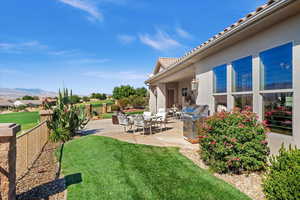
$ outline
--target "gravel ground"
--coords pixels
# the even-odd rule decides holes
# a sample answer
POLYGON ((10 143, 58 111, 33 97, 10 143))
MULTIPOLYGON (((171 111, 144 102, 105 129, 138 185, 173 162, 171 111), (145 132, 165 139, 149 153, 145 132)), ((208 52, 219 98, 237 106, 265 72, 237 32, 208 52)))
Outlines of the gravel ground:
POLYGON ((17 181, 17 195, 18 193, 17 199, 26 200, 64 200, 65 182, 63 178, 59 179, 55 179, 56 173, 58 169, 58 165, 56 160, 54 156, 54 152, 58 145, 51 143, 47 143, 42 153, 28 173, 23 177, 17 181))
MULTIPOLYGON (((262 180, 261 175, 257 173, 253 173, 248 175, 234 175, 222 174, 214 173, 215 176, 231 184, 250 197, 254 200, 265 200, 265 197, 262 188, 261 183, 262 185, 262 180)), ((204 164, 200 157, 198 152, 196 150, 184 149, 179 150, 182 154, 190 159, 196 164, 200 167, 204 169, 208 169, 208 166, 204 164)))

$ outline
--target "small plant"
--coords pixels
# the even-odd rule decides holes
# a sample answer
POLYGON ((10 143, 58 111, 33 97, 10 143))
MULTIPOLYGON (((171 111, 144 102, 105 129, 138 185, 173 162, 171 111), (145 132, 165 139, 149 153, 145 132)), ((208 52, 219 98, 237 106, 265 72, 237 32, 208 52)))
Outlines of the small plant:
POLYGON ((265 177, 263 181, 263 186, 265 195, 268 200, 300 200, 300 149, 292 148, 286 149, 282 146, 279 152, 279 156, 272 156, 270 160, 270 166, 269 166, 265 177))
POLYGON ((259 122, 256 115, 248 109, 241 112, 238 108, 231 112, 220 112, 208 118, 199 124, 199 131, 200 153, 203 160, 215 171, 221 173, 238 173, 264 170, 266 166, 267 158, 269 154, 269 149, 267 145, 266 134, 268 130, 264 124, 259 122))

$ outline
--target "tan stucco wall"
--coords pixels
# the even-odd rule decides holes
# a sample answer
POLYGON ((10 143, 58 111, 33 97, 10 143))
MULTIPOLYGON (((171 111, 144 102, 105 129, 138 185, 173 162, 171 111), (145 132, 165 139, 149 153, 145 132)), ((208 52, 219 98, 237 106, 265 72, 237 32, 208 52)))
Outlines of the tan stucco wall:
MULTIPOLYGON (((277 153, 281 143, 297 145, 300 147, 300 123, 296 123, 300 121, 300 50, 300 14, 298 14, 262 31, 253 36, 238 42, 228 48, 222 49, 218 52, 195 63, 188 68, 196 70, 196 78, 199 83, 198 89, 197 104, 202 105, 206 104, 210 106, 210 109, 213 113, 214 109, 213 84, 213 68, 222 64, 227 64, 227 77, 229 81, 231 78, 231 62, 237 59, 252 55, 253 57, 253 108, 262 120, 262 114, 263 110, 262 105, 262 97, 259 90, 260 82, 259 74, 260 72, 260 66, 259 53, 263 51, 289 42, 293 42, 293 63, 294 69, 293 74, 294 78, 293 82, 294 86, 293 90, 294 94, 294 115, 293 119, 294 125, 294 131, 293 136, 287 136, 274 133, 269 136, 270 145, 272 153, 277 153)), ((178 96, 178 103, 182 103, 181 88, 187 87, 190 88, 190 80, 183 81, 179 79, 178 96)), ((231 91, 231 82, 228 81, 227 89, 228 93, 227 101, 229 110, 233 108, 234 100, 231 91)), ((165 101, 164 90, 161 83, 159 87, 161 92, 158 93, 158 107, 165 105, 165 101)), ((172 77, 165 77, 163 82, 167 82, 166 80, 174 78, 178 74, 182 74, 182 80, 186 73, 182 71, 172 75, 172 77)))
MULTIPOLYGON (((222 50, 217 53, 206 58, 196 63, 195 62, 196 70, 196 77, 199 82, 197 104, 206 104, 210 105, 211 111, 214 111, 213 83, 213 74, 212 69, 217 66, 223 64, 228 64, 228 73, 227 78, 231 78, 231 67, 230 63, 234 60, 247 56, 253 55, 253 93, 254 97, 253 108, 255 112, 259 114, 261 120, 262 116, 262 98, 259 89, 259 55, 260 52, 292 41, 294 43, 293 52, 294 78, 294 119, 293 117, 294 125, 294 137, 274 134, 269 137, 272 152, 276 152, 278 149, 278 144, 283 142, 287 144, 295 144, 300 147, 300 123, 296 123, 300 121, 300 44, 300 14, 295 16, 249 38, 241 41, 235 45, 222 50)), ((228 89, 228 107, 233 109, 233 97, 230 95, 231 91, 231 84, 228 80, 227 91, 228 89)))

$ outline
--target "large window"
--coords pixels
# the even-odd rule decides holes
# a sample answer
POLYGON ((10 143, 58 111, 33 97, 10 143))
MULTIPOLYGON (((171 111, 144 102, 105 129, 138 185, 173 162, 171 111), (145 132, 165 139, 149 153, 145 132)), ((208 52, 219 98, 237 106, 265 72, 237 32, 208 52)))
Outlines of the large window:
POLYGON ((283 134, 292 135, 293 121, 293 93, 274 93, 270 94, 263 94, 264 114, 264 119, 267 125, 271 130, 272 132, 281 133, 283 134))
POLYGON ((218 112, 227 111, 227 95, 217 95, 213 98, 215 98, 215 112, 218 112))
POLYGON ((252 91, 252 56, 248 56, 248 57, 243 58, 232 62, 233 76, 233 92, 239 92, 252 91))
POLYGON ((260 53, 261 67, 261 90, 267 90, 286 89, 290 89, 293 87, 293 83, 292 79, 293 75, 292 70, 293 70, 292 57, 292 48, 293 46, 291 42, 287 44, 283 45, 260 53))
POLYGON ((214 68, 213 73, 214 71, 214 93, 226 93, 227 91, 227 66, 226 64, 214 68))
POLYGON ((236 108, 241 108, 239 109, 243 110, 247 109, 252 110, 253 104, 253 95, 251 94, 247 94, 243 95, 234 95, 234 104, 236 108))

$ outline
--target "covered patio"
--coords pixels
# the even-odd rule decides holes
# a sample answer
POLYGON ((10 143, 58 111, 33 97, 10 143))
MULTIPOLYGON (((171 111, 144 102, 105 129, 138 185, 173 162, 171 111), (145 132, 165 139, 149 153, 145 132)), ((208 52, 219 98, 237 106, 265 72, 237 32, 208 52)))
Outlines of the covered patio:
MULTIPOLYGON (((194 67, 191 67, 180 70, 174 71, 170 70, 170 72, 156 78, 152 79, 148 82, 150 91, 150 111, 153 113, 157 113, 158 110, 163 108, 168 109, 174 107, 181 109, 186 106, 186 102, 185 97, 191 94, 191 84, 195 76, 196 72, 194 67)), ((172 58, 171 62, 167 63, 169 65, 165 65, 160 63, 164 63, 167 58, 160 58, 156 67, 153 75, 159 74, 172 66, 172 62, 177 62, 176 59, 172 58), (163 69, 162 66, 167 66, 163 69)))

